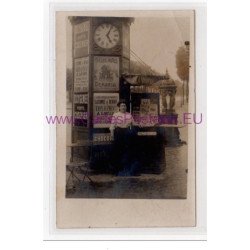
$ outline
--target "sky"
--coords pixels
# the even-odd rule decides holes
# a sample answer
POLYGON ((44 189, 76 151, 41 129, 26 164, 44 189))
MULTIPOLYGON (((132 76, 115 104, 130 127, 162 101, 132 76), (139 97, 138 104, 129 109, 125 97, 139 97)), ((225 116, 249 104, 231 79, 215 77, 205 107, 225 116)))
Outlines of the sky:
MULTIPOLYGON (((179 79, 176 72, 175 55, 179 47, 184 45, 184 42, 190 40, 190 21, 189 17, 183 17, 171 16, 173 17, 161 18, 163 17, 155 18, 135 18, 134 22, 131 24, 130 31, 130 47, 144 62, 150 66, 155 70, 161 74, 165 74, 166 68, 167 68, 170 75, 173 79, 179 79)), ((71 68, 72 63, 71 60, 71 52, 72 37, 71 33, 72 31, 70 23, 68 21, 67 28, 68 39, 67 44, 67 67, 71 68)), ((130 60, 136 60, 132 55, 130 60)))
POLYGON ((130 44, 131 48, 143 61, 161 74, 165 74, 166 68, 167 68, 170 75, 173 79, 179 79, 176 73, 176 69, 175 56, 176 52, 180 46, 184 45, 184 42, 190 39, 189 34, 189 18, 137 18, 131 26, 131 35, 130 44))

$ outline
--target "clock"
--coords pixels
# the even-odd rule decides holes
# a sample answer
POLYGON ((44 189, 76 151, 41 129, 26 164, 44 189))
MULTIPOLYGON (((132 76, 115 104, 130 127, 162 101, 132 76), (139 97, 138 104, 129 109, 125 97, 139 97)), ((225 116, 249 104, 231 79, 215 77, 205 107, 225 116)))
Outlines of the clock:
POLYGON ((119 31, 117 27, 109 23, 103 23, 97 27, 94 33, 94 40, 97 45, 102 48, 106 49, 110 49, 116 46, 118 43, 120 39, 120 36, 119 31))

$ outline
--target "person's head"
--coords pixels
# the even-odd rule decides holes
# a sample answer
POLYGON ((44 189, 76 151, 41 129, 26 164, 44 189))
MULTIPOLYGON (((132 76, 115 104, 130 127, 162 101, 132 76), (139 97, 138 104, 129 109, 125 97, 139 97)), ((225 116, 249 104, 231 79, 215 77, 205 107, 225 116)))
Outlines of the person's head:
POLYGON ((126 104, 124 100, 120 100, 117 104, 118 108, 119 106, 119 111, 123 113, 125 113, 127 109, 127 108, 126 104))

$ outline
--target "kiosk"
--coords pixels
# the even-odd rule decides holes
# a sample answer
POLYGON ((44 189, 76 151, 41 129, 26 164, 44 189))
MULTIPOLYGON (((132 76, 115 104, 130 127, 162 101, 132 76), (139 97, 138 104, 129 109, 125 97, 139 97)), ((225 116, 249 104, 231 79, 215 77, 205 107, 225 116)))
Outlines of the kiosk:
POLYGON ((129 113, 130 111, 135 119, 143 117, 144 121, 140 120, 143 126, 137 129, 137 133, 134 139, 136 153, 140 162, 142 173, 161 173, 165 168, 166 127, 159 125, 158 118, 160 114, 160 94, 159 89, 155 91, 153 87, 154 84, 167 78, 164 76, 155 76, 129 75, 130 67, 130 26, 134 18, 102 17, 71 17, 70 20, 72 24, 72 43, 73 77, 74 81, 72 95, 72 110, 74 121, 72 128, 72 149, 72 160, 75 158, 83 158, 88 159, 91 169, 99 173, 109 172, 109 167, 112 154, 112 143, 109 128, 112 114, 116 111, 118 99, 125 99, 129 113))

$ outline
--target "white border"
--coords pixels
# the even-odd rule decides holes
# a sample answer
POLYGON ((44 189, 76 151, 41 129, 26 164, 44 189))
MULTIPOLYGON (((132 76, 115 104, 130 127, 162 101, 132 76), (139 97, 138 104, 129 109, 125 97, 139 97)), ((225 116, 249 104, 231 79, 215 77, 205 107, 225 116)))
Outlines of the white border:
MULTIPOLYGON (((169 228, 140 228, 93 229, 56 229, 56 216, 55 212, 56 208, 56 175, 55 171, 56 161, 56 131, 55 126, 49 126, 44 121, 44 240, 206 240, 206 138, 206 123, 204 120, 202 124, 196 127, 196 181, 197 227, 169 228)), ((44 94, 44 117, 47 115, 55 115, 55 15, 55 11, 99 10, 195 10, 196 14, 195 21, 196 25, 195 29, 196 35, 195 39, 196 45, 196 82, 203 84, 196 85, 196 113, 203 113, 203 118, 206 118, 206 5, 204 1, 193 3, 189 1, 175 1, 175 3, 168 1, 158 1, 158 3, 153 3, 145 0, 131 3, 127 3, 119 1, 115 5, 110 1, 101 1, 93 3, 89 1, 70 3, 63 3, 60 1, 46 2, 44 8, 44 94)))

